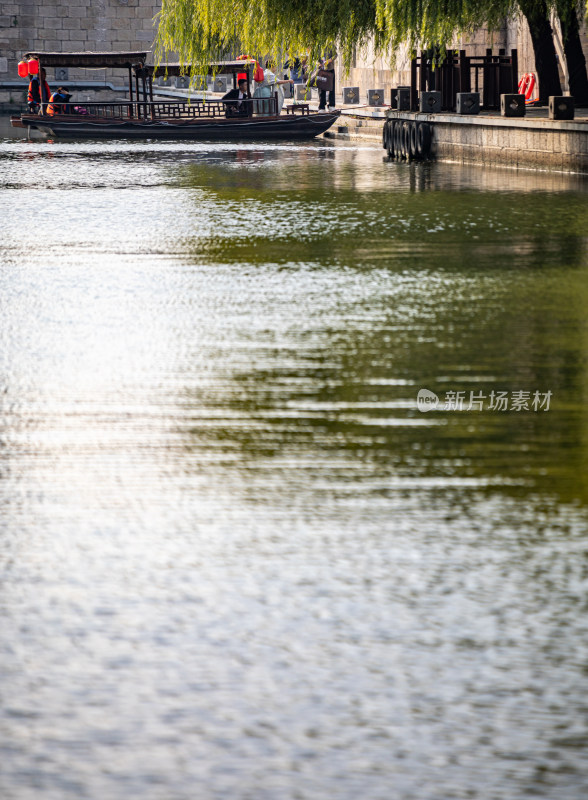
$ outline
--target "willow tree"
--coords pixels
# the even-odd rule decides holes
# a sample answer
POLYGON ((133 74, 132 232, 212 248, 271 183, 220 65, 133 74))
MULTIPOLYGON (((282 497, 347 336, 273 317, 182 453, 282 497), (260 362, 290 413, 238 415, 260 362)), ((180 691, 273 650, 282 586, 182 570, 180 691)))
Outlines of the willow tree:
POLYGON ((173 51, 183 63, 197 69, 229 52, 291 56, 309 53, 311 62, 325 51, 336 48, 343 58, 344 65, 348 68, 357 49, 372 41, 377 54, 394 54, 402 44, 413 50, 434 46, 443 49, 450 46, 455 37, 485 25, 490 31, 499 29, 506 18, 521 12, 527 17, 534 46, 542 98, 561 92, 549 15, 556 2, 561 16, 563 8, 575 8, 577 0, 318 0, 198 0, 162 0, 156 54, 163 61, 166 52, 173 51))
POLYGON ((436 46, 442 48, 449 45, 456 35, 483 25, 497 29, 515 7, 514 0, 343 0, 229 0, 163 0, 159 20, 157 54, 162 60, 166 51, 174 51, 186 65, 200 66, 236 49, 253 54, 296 55, 309 52, 311 59, 335 47, 342 56, 345 66, 349 67, 354 53, 371 41, 378 54, 390 54, 407 42, 410 48, 436 46))
POLYGON ((550 17, 551 8, 546 0, 518 0, 519 6, 528 23, 535 59, 535 65, 538 77, 539 87, 539 101, 543 104, 547 104, 549 96, 554 95, 558 96, 562 94, 558 65, 550 17))
POLYGON ((570 94, 574 97, 577 105, 588 106, 588 76, 586 62, 581 42, 579 17, 581 13, 581 3, 564 0, 555 0, 555 7, 561 23, 564 52, 568 69, 568 74, 570 94))
POLYGON ((328 50, 336 48, 342 54, 346 65, 350 65, 355 46, 361 46, 374 37, 378 50, 386 46, 376 27, 376 0, 323 0, 319 3, 309 0, 191 0, 163 0, 159 20, 157 54, 161 59, 167 51, 173 51, 184 64, 199 67, 228 53, 272 54, 276 56, 298 55, 309 52, 311 60, 328 50))

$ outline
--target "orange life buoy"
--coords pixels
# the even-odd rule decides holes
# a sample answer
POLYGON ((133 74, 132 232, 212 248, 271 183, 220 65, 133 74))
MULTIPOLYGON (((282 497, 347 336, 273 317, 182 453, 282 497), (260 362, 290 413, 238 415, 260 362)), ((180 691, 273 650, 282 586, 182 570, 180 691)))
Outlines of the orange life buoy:
POLYGON ((518 93, 525 95, 525 104, 536 102, 538 96, 533 96, 537 85, 536 77, 534 73, 530 72, 531 73, 526 73, 522 76, 518 86, 518 93))

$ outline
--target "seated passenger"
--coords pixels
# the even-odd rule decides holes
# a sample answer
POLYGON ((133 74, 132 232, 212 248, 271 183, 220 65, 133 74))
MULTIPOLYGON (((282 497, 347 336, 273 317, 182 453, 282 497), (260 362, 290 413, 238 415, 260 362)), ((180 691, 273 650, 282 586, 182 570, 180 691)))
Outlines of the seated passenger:
POLYGON ((56 92, 53 93, 49 99, 49 102, 47 106, 46 113, 51 116, 61 114, 66 114, 71 113, 70 110, 69 101, 72 95, 65 87, 59 87, 56 92))
POLYGON ((225 103, 226 117, 246 117, 251 116, 252 112, 250 96, 247 92, 247 81, 241 78, 238 82, 238 88, 230 90, 221 98, 225 103))

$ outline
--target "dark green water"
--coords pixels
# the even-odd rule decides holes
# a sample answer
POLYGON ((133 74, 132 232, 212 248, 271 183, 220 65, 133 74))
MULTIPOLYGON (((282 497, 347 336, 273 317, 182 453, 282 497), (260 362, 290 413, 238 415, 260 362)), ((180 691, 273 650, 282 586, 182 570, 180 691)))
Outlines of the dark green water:
POLYGON ((588 182, 582 177, 385 162, 379 147, 321 143, 275 146, 32 142, 4 139, 0 144, 2 223, 0 286, 0 650, 3 668, 0 720, 0 794, 7 800, 250 798, 398 798, 402 800, 581 798, 587 793, 587 504, 588 182), (419 389, 434 391, 440 402, 436 410, 418 410, 419 389), (463 410, 444 408, 452 392, 463 392, 463 410), (508 408, 490 407, 502 391, 508 408))

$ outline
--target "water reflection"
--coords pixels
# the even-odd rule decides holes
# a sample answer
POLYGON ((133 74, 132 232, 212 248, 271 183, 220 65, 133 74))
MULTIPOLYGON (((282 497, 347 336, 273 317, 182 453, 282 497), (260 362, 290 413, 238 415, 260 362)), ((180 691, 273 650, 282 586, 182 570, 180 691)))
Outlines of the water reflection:
POLYGON ((0 714, 0 786, 7 799, 230 798, 382 798, 494 797, 515 800, 543 795, 577 800, 586 785, 585 742, 586 422, 586 183, 576 178, 384 162, 379 148, 313 143, 302 147, 2 141, 0 145, 0 184, 5 202, 0 279, 0 472, 3 704, 0 714), (422 386, 437 392, 552 391, 550 411, 417 411, 416 394, 422 386))

